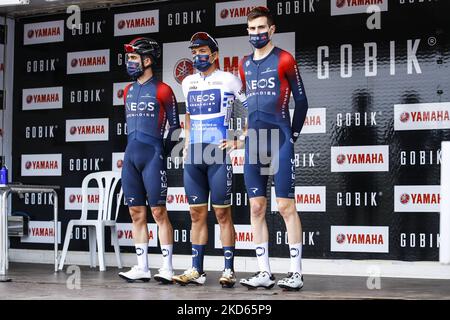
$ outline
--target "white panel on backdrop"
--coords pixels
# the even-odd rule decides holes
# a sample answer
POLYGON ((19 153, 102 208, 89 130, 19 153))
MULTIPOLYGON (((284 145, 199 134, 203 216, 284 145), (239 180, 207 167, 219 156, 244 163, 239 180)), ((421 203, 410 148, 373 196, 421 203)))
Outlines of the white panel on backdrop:
POLYGON ((372 4, 378 7, 382 11, 388 11, 388 0, 366 1, 332 0, 330 0, 331 8, 331 16, 340 15, 356 14, 363 13, 367 13, 367 8, 371 6, 372 4))
POLYGON ((143 34, 159 32, 159 10, 151 10, 147 11, 130 12, 121 14, 114 14, 114 36, 120 36, 136 34, 143 34))
POLYGON ((124 105, 124 90, 127 85, 133 83, 131 82, 122 82, 118 83, 114 83, 113 86, 113 106, 117 106, 124 105))
POLYGON ((63 87, 46 87, 44 88, 23 89, 22 94, 22 110, 30 110, 53 109, 61 109, 63 101, 63 87))
POLYGON ((124 152, 118 152, 116 153, 112 153, 112 171, 122 172, 121 171, 123 166, 124 152))
MULTIPOLYGON (((181 126, 182 131, 180 133, 179 137, 180 139, 185 137, 184 127, 185 123, 185 114, 179 114, 180 128, 181 126)), ((167 138, 169 127, 170 129, 170 124, 167 120, 165 131, 164 134, 164 138, 167 138)))
POLYGON ((168 211, 189 211, 189 208, 188 199, 185 193, 184 187, 169 187, 167 193, 167 201, 166 205, 168 211))
POLYGON ((389 146, 385 145, 375 145, 371 146, 347 146, 331 147, 331 172, 378 172, 389 171, 389 146))
MULTIPOLYGON (((309 134, 326 133, 326 108, 308 108, 307 114, 300 134, 309 134)), ((294 112, 294 109, 289 109, 291 120, 291 124, 292 124, 294 112)))
MULTIPOLYGON (((134 241, 132 235, 132 223, 117 223, 116 225, 117 235, 118 233, 119 246, 123 246, 134 247, 134 241)), ((148 237, 150 238, 148 243, 149 247, 158 247, 158 242, 157 223, 148 223, 147 226, 149 233, 148 237)))
POLYGON ((23 154, 21 157, 21 176, 61 176, 62 160, 62 154, 23 154))
POLYGON ((244 0, 242 1, 237 1, 216 3, 216 26, 221 26, 241 24, 247 24, 247 16, 250 11, 254 8, 258 6, 262 6, 267 7, 267 0, 244 0))
POLYGON ((109 118, 98 118, 96 119, 80 119, 66 120, 66 142, 94 141, 109 141, 109 118))
MULTIPOLYGON (((29 228, 28 232, 29 232, 28 236, 21 237, 21 243, 49 243, 54 244, 54 221, 29 221, 29 228)), ((61 243, 61 233, 62 232, 58 232, 58 240, 57 238, 58 243, 61 243)), ((59 231, 61 230, 61 222, 58 222, 57 227, 59 231)))
MULTIPOLYGON (((182 92, 181 83, 186 76, 192 73, 192 57, 189 47, 189 41, 183 42, 163 43, 163 81, 172 87, 178 102, 184 102, 185 100, 182 92)), ((238 67, 239 61, 247 55, 252 54, 252 48, 248 40, 248 35, 238 37, 218 38, 219 47, 220 65, 222 70, 231 72, 238 76, 238 67)), ((289 52, 295 57, 295 32, 275 34, 273 38, 273 43, 277 46, 289 52)))
MULTIPOLYGON (((326 212, 326 186, 305 186, 299 187, 298 185, 295 189, 295 196, 296 210, 299 212, 326 212)), ((271 211, 278 212, 278 208, 277 204, 276 199, 275 187, 271 187, 271 211)))
POLYGON ((441 103, 430 103, 408 104, 400 104, 394 105, 394 127, 396 131, 409 130, 427 130, 450 129, 450 102, 443 102, 441 103))
POLYGON ((377 253, 389 253, 389 227, 379 226, 331 226, 330 240, 331 244, 330 243, 331 252, 354 252, 377 253))
MULTIPOLYGON (((250 250, 254 250, 255 247, 253 241, 253 235, 251 229, 251 225, 245 225, 235 224, 236 238, 235 248, 237 249, 250 250)), ((215 224, 215 241, 214 241, 216 249, 222 248, 222 244, 220 238, 221 235, 220 230, 220 226, 217 224, 215 224)))
POLYGON ((401 186, 394 186, 394 212, 440 212, 440 185, 417 185, 413 186, 407 185, 401 186))
POLYGON ((243 174, 245 157, 245 150, 243 149, 236 149, 238 150, 233 150, 230 154, 231 161, 233 168, 233 174, 243 174))
MULTIPOLYGON (((82 188, 65 188, 65 210, 81 210, 82 206, 82 188)), ((91 187, 87 189, 88 193, 88 200, 87 198, 88 207, 87 205, 88 210, 98 210, 99 198, 99 192, 98 188, 91 187)))
POLYGON ((82 51, 74 52, 67 52, 67 74, 91 73, 98 72, 108 72, 110 69, 110 49, 105 49, 101 50, 82 51))
POLYGON ((55 21, 50 21, 37 23, 27 24, 24 25, 24 41, 24 45, 38 44, 43 43, 60 42, 64 41, 64 20, 59 20, 55 21))

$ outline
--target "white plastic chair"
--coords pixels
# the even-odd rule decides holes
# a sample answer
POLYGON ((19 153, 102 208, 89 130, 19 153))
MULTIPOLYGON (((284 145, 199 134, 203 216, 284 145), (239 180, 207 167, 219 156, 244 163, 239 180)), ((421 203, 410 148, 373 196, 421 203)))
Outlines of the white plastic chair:
POLYGON ((74 226, 87 226, 89 231, 89 240, 90 262, 90 267, 96 267, 96 243, 98 247, 98 256, 100 271, 105 271, 104 253, 105 251, 105 227, 111 227, 112 242, 115 252, 118 268, 122 268, 116 225, 116 221, 123 194, 121 187, 117 200, 115 214, 112 216, 112 206, 117 185, 121 178, 121 173, 112 171, 103 171, 89 174, 83 179, 82 186, 82 205, 81 216, 79 220, 70 220, 67 227, 63 249, 59 266, 59 270, 63 269, 64 264, 72 232, 74 226), (96 179, 99 191, 99 202, 97 219, 88 219, 88 191, 89 181, 96 179))

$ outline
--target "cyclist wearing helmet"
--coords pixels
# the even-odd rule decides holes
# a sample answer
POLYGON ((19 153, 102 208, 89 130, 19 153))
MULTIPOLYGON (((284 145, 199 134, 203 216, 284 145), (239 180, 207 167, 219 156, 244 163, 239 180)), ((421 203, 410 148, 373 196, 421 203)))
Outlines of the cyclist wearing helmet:
POLYGON ((158 226, 159 236, 163 258, 163 266, 155 276, 155 280, 164 283, 172 283, 173 269, 172 265, 173 231, 165 206, 167 191, 167 179, 164 156, 169 153, 173 145, 180 126, 176 99, 170 87, 156 78, 153 73, 153 67, 157 62, 161 54, 160 46, 152 39, 140 37, 125 45, 127 73, 135 81, 127 86, 124 93, 128 139, 122 171, 122 184, 125 198, 133 224, 132 232, 136 250, 138 265, 127 272, 120 272, 119 276, 130 282, 141 280, 146 282, 150 280, 151 274, 148 265, 148 257, 147 253, 148 243, 147 214, 146 201, 151 208, 152 215, 158 226), (165 144, 163 138, 167 120, 171 126, 165 144))
POLYGON ((235 232, 231 212, 232 167, 229 155, 225 149, 233 149, 233 143, 225 140, 233 104, 236 98, 245 104, 246 99, 241 81, 236 76, 218 69, 218 42, 205 32, 198 32, 191 37, 190 47, 193 56, 194 66, 199 72, 185 78, 182 83, 183 92, 186 99, 185 146, 184 186, 189 203, 192 226, 191 236, 192 242, 192 267, 188 269, 182 274, 173 278, 178 284, 185 285, 190 283, 199 284, 204 284, 207 275, 203 272, 203 262, 204 252, 208 239, 207 217, 208 213, 208 198, 211 191, 211 203, 220 226, 222 247, 224 251, 225 265, 222 276, 219 281, 222 287, 232 287, 236 281, 233 264, 235 244, 235 232))

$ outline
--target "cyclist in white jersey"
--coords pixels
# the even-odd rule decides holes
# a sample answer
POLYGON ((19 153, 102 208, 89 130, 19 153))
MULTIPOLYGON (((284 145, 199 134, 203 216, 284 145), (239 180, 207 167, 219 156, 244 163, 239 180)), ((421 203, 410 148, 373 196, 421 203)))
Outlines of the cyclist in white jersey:
POLYGON ((218 46, 217 41, 205 32, 198 32, 192 36, 190 44, 195 67, 199 72, 185 78, 182 83, 183 92, 186 100, 186 111, 185 130, 186 136, 184 154, 185 161, 184 172, 184 186, 189 203, 192 226, 191 234, 192 244, 192 266, 181 275, 172 277, 175 281, 183 286, 190 283, 203 284, 206 279, 206 275, 203 271, 203 259, 208 238, 207 218, 209 193, 211 193, 211 203, 220 226, 221 240, 224 252, 225 264, 222 276, 219 281, 222 287, 232 287, 236 281, 233 267, 235 243, 235 232, 231 214, 232 166, 227 149, 233 149, 233 142, 227 140, 228 124, 232 114, 232 108, 236 98, 246 105, 246 99, 240 79, 230 73, 219 70, 217 61, 218 57, 218 46))

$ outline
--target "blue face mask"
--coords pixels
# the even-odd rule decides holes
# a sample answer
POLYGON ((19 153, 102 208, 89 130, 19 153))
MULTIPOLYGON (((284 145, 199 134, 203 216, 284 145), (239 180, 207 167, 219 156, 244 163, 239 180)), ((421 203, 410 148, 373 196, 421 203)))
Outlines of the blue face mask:
POLYGON ((268 32, 264 32, 266 33, 252 34, 251 33, 249 41, 255 48, 259 49, 264 47, 268 44, 270 40, 269 34, 268 32))
POLYGON ((135 80, 139 78, 144 72, 144 71, 140 63, 139 62, 129 61, 128 61, 126 65, 127 69, 127 72, 132 79, 133 80, 135 80))
POLYGON ((195 68, 201 72, 205 72, 206 71, 210 68, 212 64, 209 60, 210 55, 206 54, 202 54, 204 55, 196 55, 193 60, 193 64, 195 68))

